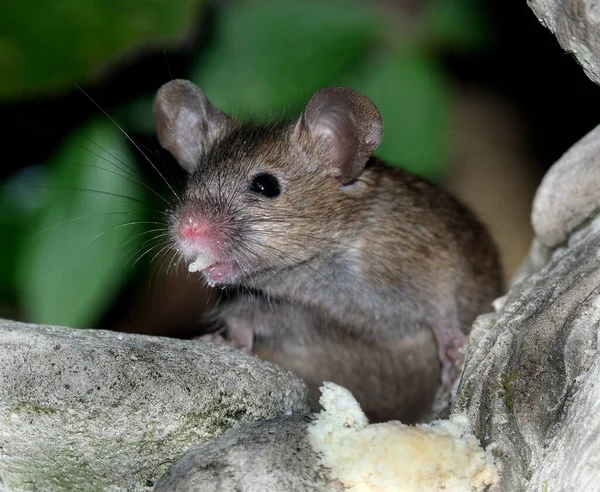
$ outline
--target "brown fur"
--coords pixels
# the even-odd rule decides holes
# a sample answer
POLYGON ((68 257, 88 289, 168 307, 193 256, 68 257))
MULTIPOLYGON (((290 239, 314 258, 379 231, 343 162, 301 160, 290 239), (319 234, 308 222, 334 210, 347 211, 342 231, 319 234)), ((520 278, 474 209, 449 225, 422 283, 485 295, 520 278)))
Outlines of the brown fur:
MULTIPOLYGON (((355 93, 348 99, 345 88, 341 94, 317 93, 298 122, 268 127, 218 122, 221 133, 198 150, 183 200, 171 211, 174 225, 185 209, 193 209, 212 222, 226 238, 220 254, 241 264, 245 274, 234 280, 239 294, 218 306, 216 315, 235 333, 246 330, 252 334, 255 354, 298 372, 308 382, 314 395, 321 382, 328 379, 350 388, 373 421, 396 419, 414 423, 428 410, 440 381, 440 358, 446 378, 475 316, 490 309, 490 302, 501 293, 501 275, 496 250, 485 229, 467 209, 446 192, 419 178, 369 157, 381 138, 380 114, 369 100, 355 93), (266 171, 279 179, 284 192, 271 200, 247 191, 253 176, 266 171)), ((177 127, 171 105, 167 117, 159 106, 157 117, 169 142, 196 142, 193 132, 177 127)), ((186 92, 194 87, 174 87, 178 104, 186 104, 186 92)), ((194 155, 189 146, 179 154, 194 155)))

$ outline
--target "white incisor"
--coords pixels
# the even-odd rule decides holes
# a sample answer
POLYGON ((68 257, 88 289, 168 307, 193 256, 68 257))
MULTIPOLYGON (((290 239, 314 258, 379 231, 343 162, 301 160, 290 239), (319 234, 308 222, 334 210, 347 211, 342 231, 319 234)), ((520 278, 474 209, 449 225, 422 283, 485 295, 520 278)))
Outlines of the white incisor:
POLYGON ((208 257, 202 256, 199 255, 194 262, 190 263, 188 267, 188 271, 192 273, 200 271, 204 269, 210 265, 211 261, 208 257))

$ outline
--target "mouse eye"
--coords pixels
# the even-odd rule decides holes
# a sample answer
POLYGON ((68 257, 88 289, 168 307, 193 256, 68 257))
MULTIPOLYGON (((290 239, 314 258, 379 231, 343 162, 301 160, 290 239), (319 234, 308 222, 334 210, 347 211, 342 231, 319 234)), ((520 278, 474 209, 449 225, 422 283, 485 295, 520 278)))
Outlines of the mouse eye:
POLYGON ((255 176, 252 182, 250 187, 250 191, 257 193, 269 198, 274 198, 278 196, 281 192, 281 188, 279 183, 276 177, 271 174, 263 173, 255 176))

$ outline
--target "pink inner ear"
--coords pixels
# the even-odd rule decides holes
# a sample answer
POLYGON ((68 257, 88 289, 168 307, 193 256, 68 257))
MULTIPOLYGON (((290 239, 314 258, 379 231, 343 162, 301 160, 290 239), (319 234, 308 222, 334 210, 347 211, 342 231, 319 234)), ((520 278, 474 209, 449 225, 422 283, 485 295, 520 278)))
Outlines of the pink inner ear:
POLYGON ((359 176, 369 158, 381 141, 381 132, 382 124, 380 112, 371 100, 352 90, 339 87, 329 87, 316 92, 309 102, 303 115, 304 126, 308 129, 317 147, 321 150, 324 165, 328 166, 344 185, 350 182, 359 176))
POLYGON ((321 109, 314 118, 310 127, 311 133, 315 139, 319 141, 322 149, 326 152, 331 162, 338 166, 343 165, 343 163, 348 157, 348 151, 355 147, 357 137, 355 129, 353 128, 352 115, 348 113, 346 108, 335 106, 331 106, 324 110, 321 109))

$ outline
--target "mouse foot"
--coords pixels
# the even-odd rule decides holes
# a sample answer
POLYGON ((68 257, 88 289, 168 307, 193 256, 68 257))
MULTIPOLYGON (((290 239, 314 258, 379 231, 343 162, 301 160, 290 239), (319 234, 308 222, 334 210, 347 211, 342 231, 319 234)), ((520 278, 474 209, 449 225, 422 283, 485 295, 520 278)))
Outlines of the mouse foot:
POLYGON ((438 355, 442 366, 441 371, 441 379, 443 388, 447 391, 451 391, 456 375, 456 365, 463 357, 463 350, 467 343, 468 337, 459 330, 446 324, 439 325, 434 325, 433 331, 438 347, 438 355))
POLYGON ((235 322, 233 327, 230 326, 227 332, 227 337, 220 333, 211 333, 196 337, 193 339, 229 346, 237 349, 249 355, 252 355, 253 339, 252 332, 248 333, 247 329, 239 329, 244 327, 239 326, 235 327, 235 322))

